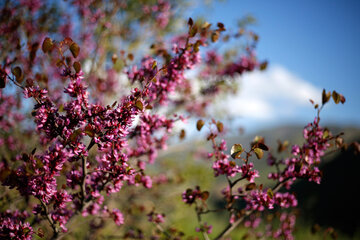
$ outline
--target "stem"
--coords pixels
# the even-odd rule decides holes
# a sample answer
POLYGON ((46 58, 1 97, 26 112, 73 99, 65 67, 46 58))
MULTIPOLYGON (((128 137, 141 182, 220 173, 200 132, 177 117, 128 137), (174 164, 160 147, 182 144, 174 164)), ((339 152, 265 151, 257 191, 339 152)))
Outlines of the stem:
POLYGON ((163 229, 161 225, 158 223, 156 223, 156 225, 157 229, 161 232, 169 239, 171 238, 171 235, 163 229))
POLYGON ((55 223, 51 217, 51 216, 48 209, 47 205, 39 198, 39 200, 41 204, 44 209, 46 218, 53 230, 53 234, 52 239, 57 239, 59 231, 56 226, 55 223))
POLYGON ((80 210, 82 210, 84 205, 85 198, 86 192, 86 185, 85 181, 87 173, 86 162, 86 158, 83 156, 81 157, 82 161, 82 170, 83 174, 82 176, 80 188, 81 192, 81 205, 80 210))
MULTIPOLYGON (((254 210, 249 210, 251 211, 247 211, 243 216, 238 219, 233 223, 232 224, 230 223, 215 239, 215 240, 219 240, 223 239, 223 238, 234 230, 245 218, 254 212, 254 210)), ((289 179, 285 179, 284 181, 280 182, 277 183, 272 189, 273 193, 274 193, 278 192, 281 188, 289 179)))
POLYGON ((246 176, 244 176, 242 177, 237 179, 233 182, 232 182, 230 186, 231 188, 235 186, 237 183, 246 178, 246 176))

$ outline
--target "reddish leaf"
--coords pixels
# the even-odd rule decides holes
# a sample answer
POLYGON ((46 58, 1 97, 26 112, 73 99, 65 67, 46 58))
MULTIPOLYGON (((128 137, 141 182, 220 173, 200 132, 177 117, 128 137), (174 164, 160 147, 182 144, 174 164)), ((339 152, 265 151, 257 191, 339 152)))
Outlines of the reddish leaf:
POLYGON ((70 45, 74 42, 73 41, 70 37, 65 37, 65 40, 64 38, 63 43, 69 46, 72 46, 70 45))

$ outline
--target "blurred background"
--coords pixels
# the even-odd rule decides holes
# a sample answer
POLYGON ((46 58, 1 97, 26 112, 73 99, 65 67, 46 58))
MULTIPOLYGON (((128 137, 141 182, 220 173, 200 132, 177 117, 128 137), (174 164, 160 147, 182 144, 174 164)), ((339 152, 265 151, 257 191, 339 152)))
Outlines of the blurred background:
POLYGON ((261 73, 249 74, 242 79, 241 89, 238 96, 227 101, 232 107, 231 112, 236 116, 243 116, 244 120, 239 120, 247 129, 252 130, 260 126, 267 127, 286 124, 298 124, 311 120, 314 112, 308 99, 319 100, 323 87, 327 90, 335 90, 344 95, 347 101, 344 106, 330 105, 323 113, 324 122, 334 124, 360 126, 360 93, 359 69, 360 59, 359 55, 360 49, 360 2, 355 0, 340 1, 329 1, 325 0, 313 1, 274 1, 227 0, 223 1, 216 1, 209 6, 198 4, 188 16, 204 16, 210 22, 223 22, 228 30, 244 22, 244 16, 248 16, 253 30, 259 34, 260 39, 257 48, 257 54, 259 58, 269 60, 268 71, 261 73))

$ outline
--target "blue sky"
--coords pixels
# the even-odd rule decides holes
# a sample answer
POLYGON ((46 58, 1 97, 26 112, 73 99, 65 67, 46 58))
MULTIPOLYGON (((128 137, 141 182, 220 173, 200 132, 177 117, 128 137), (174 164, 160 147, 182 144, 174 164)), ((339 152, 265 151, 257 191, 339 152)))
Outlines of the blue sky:
MULTIPOLYGON (((344 95, 348 101, 343 106, 329 105, 322 114, 323 118, 328 123, 342 123, 360 126, 360 93, 360 45, 360 1, 314 0, 289 1, 249 0, 229 0, 225 1, 217 1, 209 8, 196 9, 192 14, 197 15, 205 15, 207 21, 214 23, 223 22, 226 26, 235 28, 237 19, 249 13, 257 19, 257 24, 251 28, 261 36, 257 51, 259 59, 269 59, 269 73, 250 75, 243 78, 244 91, 250 88, 246 82, 256 77, 265 80, 275 76, 274 82, 281 83, 276 80, 278 71, 282 77, 287 76, 294 85, 295 90, 299 85, 309 87, 302 89, 316 94, 324 88, 328 90, 335 90, 344 95)), ((250 120, 258 121, 268 124, 301 122, 313 118, 313 111, 310 104, 288 100, 286 96, 278 98, 287 89, 283 89, 277 92, 276 84, 272 90, 277 99, 273 99, 269 94, 263 102, 272 105, 272 109, 278 109, 277 117, 262 119, 255 116, 250 116, 250 120), (289 104, 294 104, 295 110, 285 113, 279 110, 291 110, 289 104)))

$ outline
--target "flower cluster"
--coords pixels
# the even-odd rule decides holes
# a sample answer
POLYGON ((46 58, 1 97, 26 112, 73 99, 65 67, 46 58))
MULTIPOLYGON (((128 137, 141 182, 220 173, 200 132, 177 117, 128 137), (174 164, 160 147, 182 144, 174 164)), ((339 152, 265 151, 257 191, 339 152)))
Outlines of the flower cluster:
POLYGON ((21 212, 17 210, 13 212, 9 210, 5 210, 7 211, 0 213, 0 238, 6 239, 8 237, 12 239, 19 240, 28 240, 32 239, 33 230, 29 223, 24 221, 29 217, 29 215, 26 211, 22 212, 21 212))
POLYGON ((201 191, 200 187, 198 186, 196 186, 195 189, 190 189, 190 188, 183 192, 182 197, 183 202, 184 202, 187 204, 192 205, 197 199, 205 201, 203 200, 206 200, 208 198, 209 194, 207 191, 201 191))
POLYGON ((196 227, 196 232, 206 232, 207 234, 211 234, 213 229, 213 226, 212 225, 208 225, 205 221, 205 223, 199 227, 196 227))
POLYGON ((165 220, 165 214, 156 213, 152 211, 153 212, 151 212, 146 216, 148 216, 148 220, 149 222, 153 222, 158 224, 159 223, 163 223, 165 220))

